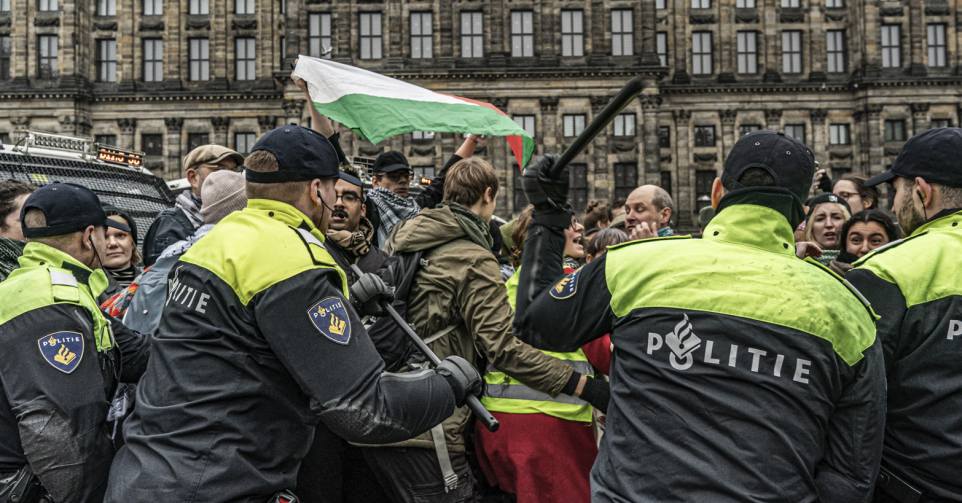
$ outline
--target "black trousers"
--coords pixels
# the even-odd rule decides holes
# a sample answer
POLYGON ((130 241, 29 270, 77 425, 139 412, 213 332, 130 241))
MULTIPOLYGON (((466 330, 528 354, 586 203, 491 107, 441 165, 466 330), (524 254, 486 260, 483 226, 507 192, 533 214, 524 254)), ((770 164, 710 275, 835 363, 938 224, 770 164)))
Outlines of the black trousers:
POLYGON ((389 503, 390 501, 369 466, 360 448, 352 446, 325 427, 318 427, 310 450, 302 461, 297 478, 297 486, 294 492, 302 503, 389 503))
POLYGON ((445 487, 435 449, 413 448, 363 448, 363 453, 379 482, 391 500, 395 503, 466 503, 475 501, 474 489, 474 480, 464 452, 450 452, 451 464, 458 477, 457 487, 445 493, 445 487))

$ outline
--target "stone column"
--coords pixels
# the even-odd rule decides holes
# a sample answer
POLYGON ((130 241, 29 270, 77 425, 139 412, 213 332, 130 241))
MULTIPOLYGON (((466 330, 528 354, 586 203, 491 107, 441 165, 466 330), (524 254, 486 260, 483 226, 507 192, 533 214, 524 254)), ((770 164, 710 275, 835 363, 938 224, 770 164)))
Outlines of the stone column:
POLYGON ((782 111, 781 109, 771 109, 766 111, 766 124, 765 128, 769 130, 782 131, 781 123, 782 111))
POLYGON ((778 13, 776 9, 779 4, 778 0, 761 0, 757 4, 764 4, 763 17, 763 28, 762 35, 764 38, 764 61, 766 70, 763 79, 766 82, 781 82, 781 71, 782 67, 777 48, 781 47, 780 35, 778 13))
POLYGON ((543 97, 539 99, 542 115, 542 126, 537 131, 542 138, 543 151, 547 153, 559 153, 560 137, 563 132, 559 130, 557 123, 557 106, 560 100, 555 97, 543 97))
MULTIPOLYGON (((286 13, 284 17, 284 31, 285 43, 287 48, 281 71, 286 71, 294 62, 301 53, 308 54, 308 49, 307 44, 301 45, 300 28, 300 22, 303 17, 306 27, 307 19, 306 11, 302 16, 303 4, 301 0, 286 0, 286 13)), ((342 47, 342 50, 347 49, 342 47)))
POLYGON ((852 9, 852 16, 863 18, 851 24, 855 29, 855 39, 862 42, 851 46, 859 49, 858 56, 862 58, 861 65, 861 72, 864 77, 879 77, 881 66, 881 55, 879 17, 879 2, 866 1, 860 3, 858 9, 852 9))
POLYGON ((643 112, 642 116, 644 140, 640 150, 643 168, 636 178, 640 184, 660 185, 660 147, 658 133, 659 129, 658 120, 659 108, 663 101, 660 95, 654 94, 645 94, 640 96, 643 112))
MULTIPOLYGON (((609 166, 607 158, 608 150, 608 127, 600 131, 592 143, 593 153, 592 160, 593 166, 589 165, 588 176, 588 185, 593 188, 590 198, 601 199, 609 199, 614 197, 614 176, 613 167, 609 166)), ((591 119, 592 121, 610 100, 610 96, 591 96, 590 101, 593 115, 591 119)))
MULTIPOLYGON (((75 115, 62 115, 58 117, 58 121, 61 125, 60 130, 61 134, 69 136, 76 136, 78 123, 79 118, 75 115)), ((17 141, 13 137, 12 140, 17 141)))
POLYGON ((640 7, 641 13, 641 64, 645 66, 660 66, 660 61, 657 54, 656 39, 656 28, 657 18, 655 0, 641 0, 640 7))
POLYGON ((911 52, 910 56, 911 60, 910 73, 913 76, 927 76, 927 70, 924 60, 925 55, 923 47, 923 42, 927 35, 923 15, 923 4, 922 0, 909 0, 909 17, 910 23, 909 32, 910 48, 911 52))
POLYGON ((691 110, 677 110, 673 113, 676 124, 677 174, 677 186, 676 191, 677 195, 676 206, 678 227, 690 227, 694 225, 693 214, 695 206, 693 184, 695 174, 690 163, 690 132, 691 110))
POLYGON ((214 130, 214 136, 212 143, 226 147, 229 145, 227 136, 230 122, 230 117, 224 116, 216 116, 210 118, 210 120, 214 130))
POLYGON ((720 65, 720 69, 718 79, 719 83, 732 83, 736 81, 735 77, 736 63, 734 60, 737 47, 736 32, 737 26, 732 21, 734 18, 734 2, 718 2, 719 14, 718 35, 718 57, 720 65))
POLYGON ((871 177, 885 170, 883 152, 883 145, 881 121, 881 113, 884 107, 880 104, 867 104, 865 108, 866 131, 868 136, 869 153, 868 151, 868 172, 871 177))
POLYGON ((510 18, 505 23, 505 15, 501 2, 492 2, 487 5, 485 11, 488 15, 488 22, 483 23, 486 47, 484 55, 493 67, 503 67, 506 63, 505 34, 510 32, 509 24, 510 18))
POLYGON ((121 132, 119 144, 120 147, 126 149, 133 149, 135 144, 134 136, 136 128, 137 120, 134 118, 122 118, 117 119, 117 123, 120 128, 121 132))
POLYGON ((928 116, 928 112, 930 105, 929 103, 911 103, 911 109, 913 113, 913 130, 910 136, 918 134, 923 131, 929 129, 930 125, 928 116))
POLYGON ((805 57, 808 61, 803 61, 803 65, 808 67, 810 81, 823 81, 827 79, 825 74, 827 62, 825 57, 827 48, 826 35, 823 27, 824 15, 821 9, 813 8, 809 13, 811 21, 811 29, 807 35, 810 37, 805 57))
POLYGON ((305 100, 297 99, 291 99, 282 101, 282 107, 285 112, 285 124, 295 123, 300 125, 303 109, 306 102, 305 100))
POLYGON ((826 110, 822 109, 814 109, 809 112, 811 120, 813 132, 812 139, 807 145, 814 155, 815 160, 819 162, 821 168, 828 168, 828 158, 826 154, 828 141, 826 139, 825 121, 827 114, 826 110))
POLYGON ((723 156, 721 160, 723 164, 734 144, 738 140, 734 130, 737 117, 737 111, 733 109, 727 109, 720 112, 722 127, 722 146, 723 156))
POLYGON ((164 178, 169 180, 183 177, 182 164, 181 159, 182 155, 181 146, 181 134, 183 123, 183 118, 165 118, 164 121, 167 128, 166 143, 166 147, 167 157, 164 172, 164 178))
POLYGON ((687 84, 691 83, 691 78, 687 71, 687 55, 689 52, 689 38, 687 28, 689 24, 687 16, 689 0, 675 0, 673 12, 674 18, 674 42, 672 46, 674 54, 674 77, 672 82, 676 84, 687 84))

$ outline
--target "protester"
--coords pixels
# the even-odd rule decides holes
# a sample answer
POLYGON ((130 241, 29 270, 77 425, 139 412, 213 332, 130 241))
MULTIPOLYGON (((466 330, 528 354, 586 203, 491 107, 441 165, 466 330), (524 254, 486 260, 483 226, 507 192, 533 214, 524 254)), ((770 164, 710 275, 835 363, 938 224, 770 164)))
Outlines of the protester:
POLYGON ((603 229, 609 226, 612 218, 611 213, 611 207, 607 202, 595 200, 589 200, 586 206, 585 212, 584 223, 585 230, 584 235, 586 241, 590 241, 591 236, 603 229))
POLYGON ((598 232, 592 240, 585 248, 585 262, 589 263, 605 254, 608 247, 617 245, 628 241, 626 234, 620 230, 609 228, 598 232))
MULTIPOLYGON (((594 382, 563 363, 517 340, 511 332, 512 312, 497 261, 491 251, 493 244, 489 222, 495 210, 499 181, 492 167, 482 160, 474 158, 460 161, 450 168, 444 187, 444 199, 436 209, 424 209, 413 219, 401 222, 395 227, 389 245, 397 253, 421 252, 421 264, 407 300, 407 318, 418 334, 440 358, 450 355, 460 355, 477 368, 485 368, 479 361, 478 352, 493 366, 550 397, 561 395, 578 396, 581 389, 596 390, 594 382)), ((464 438, 471 412, 461 407, 439 427, 430 432, 390 446, 365 448, 364 453, 392 501, 398 503, 430 500, 428 495, 444 495, 447 502, 474 501, 473 477, 467 463, 464 438)))
POLYGON ((847 174, 842 177, 834 184, 832 192, 837 195, 848 203, 853 212, 860 212, 864 210, 877 209, 877 205, 880 197, 880 193, 877 188, 866 186, 867 177, 860 175, 855 175, 847 174))
POLYGON ((96 194, 78 185, 54 182, 32 193, 23 204, 20 220, 23 234, 28 241, 18 268, 0 286, 0 380, 3 384, 0 404, 0 466, 5 476, 0 482, 0 494, 19 497, 34 483, 34 473, 52 501, 60 503, 102 501, 107 485, 107 475, 114 452, 105 424, 109 401, 119 380, 136 380, 143 373, 149 354, 148 340, 99 311, 96 300, 108 283, 100 259, 106 255, 105 227, 108 219, 96 194))
POLYGON ((882 463, 875 494, 875 502, 886 503, 912 500, 923 502, 962 501, 962 483, 958 469, 962 464, 962 374, 958 371, 962 356, 962 277, 960 255, 962 246, 962 130, 958 128, 938 128, 921 132, 907 141, 890 169, 866 182, 867 187, 889 182, 894 190, 893 210, 907 237, 899 242, 866 254, 845 277, 870 301, 878 316, 877 331, 884 355, 888 395, 882 463))
POLYGON ((705 227, 706 227, 714 217, 716 213, 715 209, 710 206, 704 206, 699 212, 698 225, 699 223, 699 234, 703 236, 705 227))
POLYGON ((200 212, 202 206, 201 188, 205 179, 212 173, 219 170, 234 170, 244 163, 244 156, 230 149, 214 144, 194 148, 184 159, 184 166, 191 189, 178 195, 174 207, 162 211, 152 223, 145 236, 143 248, 144 266, 151 266, 167 247, 192 235, 205 222, 200 212))
POLYGON ((110 296, 126 289, 138 279, 144 268, 140 266, 142 259, 140 251, 137 247, 137 230, 135 221, 128 214, 109 204, 104 204, 104 209, 108 216, 106 238, 107 236, 107 249, 103 264, 108 276, 109 285, 104 294, 110 296))
POLYGON ((662 188, 652 185, 644 185, 637 188, 630 193, 625 204, 626 211, 625 230, 630 240, 647 239, 653 237, 663 237, 673 235, 673 231, 669 225, 673 210, 673 205, 670 195, 662 188))
POLYGON ((811 152, 797 140, 771 131, 756 131, 740 137, 726 159, 723 175, 713 183, 711 200, 718 213, 705 230, 705 239, 651 239, 615 247, 583 268, 564 277, 558 264, 564 247, 563 230, 570 218, 566 208, 568 171, 552 169, 559 156, 546 156, 525 169, 525 193, 535 206, 519 280, 515 332, 520 339, 550 351, 569 351, 610 332, 614 348, 611 373, 612 400, 607 413, 607 426, 591 479, 593 501, 811 501, 834 502, 866 501, 870 498, 881 452, 885 391, 881 350, 870 309, 836 277, 793 256, 791 233, 803 218, 801 199, 808 191, 815 169, 811 152))
POLYGON ((464 359, 448 358, 433 370, 397 376, 380 373, 384 365, 371 344, 354 306, 363 314, 381 314, 380 302, 392 300, 385 284, 372 275, 363 276, 349 291, 345 278, 323 246, 335 196, 335 180, 340 176, 336 151, 324 135, 292 124, 269 131, 254 145, 246 163, 247 208, 227 216, 183 255, 169 276, 171 293, 153 338, 152 357, 137 390, 137 406, 124 429, 126 444, 119 450, 111 470, 111 484, 105 502, 204 501, 263 502, 278 496, 290 501, 287 491, 295 487, 298 468, 318 428, 326 428, 350 441, 384 443, 402 440, 438 424, 480 386, 480 376, 464 359))
POLYGON ((622 197, 617 197, 611 205, 610 215, 612 220, 620 215, 624 215, 627 213, 626 204, 626 198, 622 197))
POLYGON ((872 250, 877 249, 900 238, 900 233, 890 217, 879 210, 865 210, 855 214, 843 225, 841 233, 842 237, 841 252, 838 257, 830 262, 829 266, 833 271, 842 276, 853 268, 852 264, 872 250))
POLYGON ((340 267, 345 271, 349 285, 357 281, 357 275, 349 265, 355 264, 365 273, 376 272, 387 258, 387 254, 374 245, 375 229, 369 220, 364 216, 367 208, 363 201, 362 191, 363 185, 355 168, 348 166, 341 168, 346 176, 338 180, 335 186, 337 197, 333 206, 332 219, 327 235, 329 239, 329 249, 340 267))
POLYGON ((612 220, 610 227, 620 230, 624 232, 626 231, 625 226, 626 228, 626 213, 621 213, 614 217, 612 220))
POLYGON ((804 241, 814 243, 821 249, 822 255, 813 258, 823 265, 828 266, 832 259, 837 258, 842 248, 842 225, 851 218, 851 211, 847 202, 843 199, 831 193, 823 193, 811 200, 805 222, 804 241))
POLYGON ((22 255, 25 244, 20 222, 20 210, 27 197, 36 190, 35 186, 13 179, 8 179, 0 183, 0 281, 4 280, 11 272, 19 266, 17 259, 22 255))

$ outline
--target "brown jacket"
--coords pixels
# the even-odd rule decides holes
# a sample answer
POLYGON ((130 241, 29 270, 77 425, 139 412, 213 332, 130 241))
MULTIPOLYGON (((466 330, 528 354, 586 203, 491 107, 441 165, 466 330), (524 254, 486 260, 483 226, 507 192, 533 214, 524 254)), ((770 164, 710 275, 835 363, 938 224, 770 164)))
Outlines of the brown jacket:
MULTIPOLYGON (((527 385, 553 396, 558 395, 572 375, 572 368, 519 340, 512 333, 513 312, 509 304, 498 262, 490 251, 470 240, 451 211, 446 208, 422 210, 414 219, 397 224, 392 232, 391 245, 395 253, 413 252, 426 249, 422 256, 423 263, 415 279, 408 301, 408 318, 421 338, 427 338, 454 323, 461 323, 457 328, 429 345, 440 359, 457 354, 479 368, 478 352, 483 352, 490 364, 527 385)), ((464 434, 471 416, 468 407, 461 407, 442 423, 449 450, 464 451, 464 434)), ((394 445, 399 446, 434 448, 431 433, 427 432, 419 437, 394 445)))

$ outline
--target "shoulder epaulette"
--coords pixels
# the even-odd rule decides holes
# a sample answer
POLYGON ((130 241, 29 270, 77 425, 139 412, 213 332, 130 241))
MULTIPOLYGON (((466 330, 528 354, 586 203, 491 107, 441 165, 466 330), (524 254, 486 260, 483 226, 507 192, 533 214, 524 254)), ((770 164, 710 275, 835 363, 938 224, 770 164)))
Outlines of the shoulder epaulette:
POLYGON ((609 246, 608 249, 610 250, 617 249, 628 246, 637 244, 676 239, 690 239, 693 237, 690 235, 673 235, 675 236, 656 237, 647 239, 628 241, 617 245, 609 246))
POLYGON ((917 234, 891 242, 876 249, 870 252, 852 264, 853 266, 857 267, 873 257, 884 252, 895 248, 907 242, 927 234, 929 231, 924 231, 917 234))

